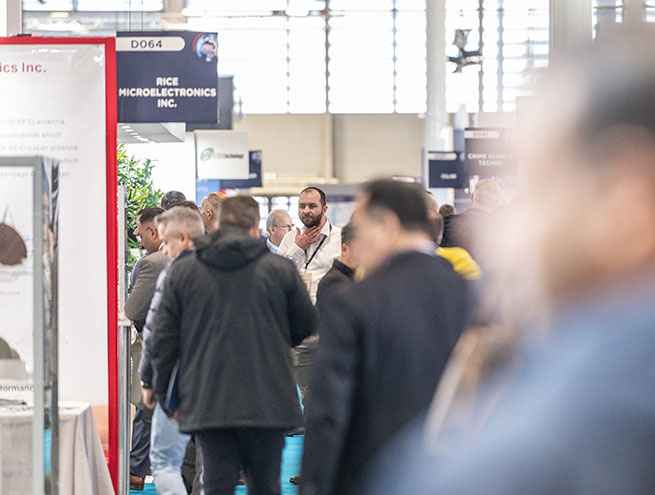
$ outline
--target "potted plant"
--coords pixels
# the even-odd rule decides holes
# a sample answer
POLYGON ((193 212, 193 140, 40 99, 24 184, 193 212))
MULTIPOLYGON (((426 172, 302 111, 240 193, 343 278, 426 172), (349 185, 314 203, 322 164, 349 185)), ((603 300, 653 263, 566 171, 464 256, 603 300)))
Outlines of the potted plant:
POLYGON ((126 203, 126 226, 128 233, 127 240, 128 255, 126 259, 127 268, 130 272, 137 260, 137 255, 140 251, 141 247, 132 233, 136 227, 136 217, 138 212, 145 208, 160 206, 160 202, 163 195, 162 191, 154 188, 151 177, 154 164, 152 160, 147 158, 142 160, 136 159, 133 155, 128 156, 124 143, 118 143, 117 148, 118 185, 125 187, 126 203))

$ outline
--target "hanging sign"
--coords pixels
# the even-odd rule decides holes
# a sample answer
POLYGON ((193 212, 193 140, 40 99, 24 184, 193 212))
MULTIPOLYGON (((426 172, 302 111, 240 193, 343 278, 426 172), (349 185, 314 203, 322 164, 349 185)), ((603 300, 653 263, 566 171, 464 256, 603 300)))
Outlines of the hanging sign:
POLYGON ((119 32, 116 39, 118 96, 118 120, 123 123, 158 122, 218 123, 218 84, 217 61, 218 46, 216 33, 204 33, 181 31, 165 31, 161 32, 119 32))
POLYGON ((249 168, 248 136, 246 132, 219 130, 195 131, 196 163, 197 179, 211 179, 234 180, 249 179, 250 173, 249 168))
POLYGON ((512 150, 512 142, 515 131, 511 129, 478 129, 470 128, 465 130, 465 167, 468 175, 493 176, 510 176, 516 174, 516 160, 512 150))
POLYGON ((460 152, 428 152, 428 188, 451 188, 460 189, 466 187, 468 183, 468 179, 464 165, 464 154, 460 152))
POLYGON ((197 204, 200 204, 203 198, 208 194, 212 192, 217 192, 228 189, 242 189, 262 186, 262 151, 249 151, 249 168, 250 170, 249 179, 229 180, 207 179, 200 179, 196 180, 196 196, 197 204))

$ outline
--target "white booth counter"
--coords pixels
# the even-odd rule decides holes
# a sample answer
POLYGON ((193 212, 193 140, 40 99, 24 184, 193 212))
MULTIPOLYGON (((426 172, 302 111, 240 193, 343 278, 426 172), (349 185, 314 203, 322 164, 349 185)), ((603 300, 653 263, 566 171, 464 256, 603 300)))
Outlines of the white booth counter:
MULTIPOLYGON (((90 405, 83 403, 67 402, 59 405, 60 436, 60 457, 59 494, 64 495, 113 495, 114 491, 99 435, 90 405)), ((32 429, 34 414, 29 406, 0 406, 0 493, 4 495, 24 495, 32 492, 32 429)), ((49 463, 46 459, 46 474, 49 470, 49 463)))

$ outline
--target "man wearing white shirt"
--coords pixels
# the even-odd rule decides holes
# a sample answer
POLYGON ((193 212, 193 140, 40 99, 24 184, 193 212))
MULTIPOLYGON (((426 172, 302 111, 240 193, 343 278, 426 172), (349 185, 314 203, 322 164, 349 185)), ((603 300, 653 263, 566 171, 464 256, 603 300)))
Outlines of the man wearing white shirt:
MULTIPOLYGON (((341 228, 332 225, 325 215, 328 209, 325 193, 317 187, 308 187, 301 192, 299 197, 298 214, 303 226, 302 230, 298 229, 292 230, 285 235, 280 244, 277 254, 290 259, 296 266, 307 287, 312 303, 316 304, 316 295, 319 282, 332 266, 334 260, 340 256, 341 250, 341 228)), ((296 378, 301 394, 304 406, 308 394, 315 353, 318 346, 318 336, 314 335, 304 340, 302 344, 294 348, 294 363, 296 378)))
POLYGON ((303 225, 302 229, 293 230, 286 234, 279 246, 278 254, 290 259, 297 267, 301 276, 306 283, 312 302, 316 303, 316 293, 319 282, 332 266, 334 260, 340 256, 341 242, 341 228, 332 225, 325 215, 328 208, 325 193, 320 189, 313 187, 308 187, 300 193, 298 209, 298 214, 303 225))

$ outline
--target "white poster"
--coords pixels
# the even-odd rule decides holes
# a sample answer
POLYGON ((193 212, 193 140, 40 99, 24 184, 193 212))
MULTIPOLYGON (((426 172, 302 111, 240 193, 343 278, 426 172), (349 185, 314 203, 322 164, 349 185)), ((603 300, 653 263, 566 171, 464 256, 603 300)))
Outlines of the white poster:
POLYGON ((197 179, 249 179, 249 173, 248 136, 246 132, 221 130, 209 130, 205 131, 195 131, 195 138, 197 179))
MULTIPOLYGON (((33 184, 31 167, 15 166, 5 166, 0 163, 0 316, 0 337, 20 359, 20 364, 3 362, 0 366, 0 397, 16 398, 30 397, 32 390, 23 388, 33 373, 33 339, 32 335, 33 321, 32 317, 33 299, 33 184)), ((3 354, 8 355, 6 347, 3 354)))
MULTIPOLYGON (((105 45, 65 45, 0 45, 0 156, 38 155, 60 159, 59 304, 59 391, 61 400, 80 400, 99 405, 108 403, 107 293, 106 184, 105 45)), ((22 214, 10 199, 10 208, 16 223, 22 214)), ((0 333, 20 331, 0 323, 0 333)), ((30 316, 31 308, 23 307, 24 314, 30 316)), ((12 297, 0 292, 0 298, 12 297)), ((6 321, 3 313, 0 322, 6 321)))

